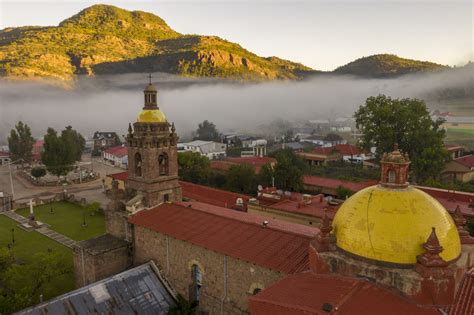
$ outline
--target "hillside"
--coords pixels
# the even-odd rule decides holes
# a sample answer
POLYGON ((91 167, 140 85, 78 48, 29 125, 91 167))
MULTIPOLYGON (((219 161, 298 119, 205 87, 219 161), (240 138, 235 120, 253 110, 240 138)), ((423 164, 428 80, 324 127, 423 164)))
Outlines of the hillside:
POLYGON ((363 77, 381 78, 394 77, 412 73, 447 69, 448 67, 435 63, 424 61, 420 61, 402 58, 395 55, 387 54, 380 54, 376 55, 360 58, 334 70, 333 73, 338 74, 348 74, 363 77))
POLYGON ((237 44, 213 36, 183 35, 173 30, 160 18, 150 13, 139 11, 132 12, 108 5, 94 5, 63 21, 56 27, 32 27, 8 28, 0 31, 0 75, 9 78, 50 78, 64 80, 72 80, 76 74, 112 74, 116 73, 160 71, 187 76, 218 77, 258 80, 265 79, 299 79, 314 71, 300 64, 273 57, 269 58, 262 58, 246 50, 237 44))

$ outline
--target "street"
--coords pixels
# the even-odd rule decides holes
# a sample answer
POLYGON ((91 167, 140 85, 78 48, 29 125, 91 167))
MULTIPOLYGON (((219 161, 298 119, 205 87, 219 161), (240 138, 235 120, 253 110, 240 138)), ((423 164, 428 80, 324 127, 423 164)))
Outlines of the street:
MULTIPOLYGON (((84 165, 83 168, 91 169, 100 175, 99 179, 86 183, 63 186, 54 186, 50 187, 33 185, 26 180, 14 174, 16 168, 12 165, 12 180, 15 200, 26 199, 39 196, 43 196, 54 193, 61 192, 65 189, 69 192, 74 194, 80 198, 85 198, 89 202, 97 201, 104 207, 108 203, 108 199, 103 192, 102 187, 102 180, 106 175, 116 173, 122 172, 125 170, 102 163, 98 157, 91 160, 90 155, 84 155, 82 161, 83 162, 91 162, 91 164, 84 165)), ((9 167, 7 166, 0 166, 0 191, 10 194, 12 193, 10 180, 9 167)))

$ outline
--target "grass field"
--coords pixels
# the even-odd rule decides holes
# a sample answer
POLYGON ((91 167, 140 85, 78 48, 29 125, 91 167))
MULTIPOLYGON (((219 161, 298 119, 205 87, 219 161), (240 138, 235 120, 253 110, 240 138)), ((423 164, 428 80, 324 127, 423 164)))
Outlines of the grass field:
MULTIPOLYGON (((4 216, 0 216, 0 248, 7 248, 7 245, 12 242, 12 235, 11 230, 14 229, 15 244, 13 245, 11 250, 14 257, 18 262, 26 264, 30 263, 33 256, 38 253, 47 253, 49 248, 54 253, 58 253, 63 264, 66 266, 68 265, 72 267, 73 262, 72 257, 72 250, 36 232, 27 232, 17 227, 18 223, 4 216)), ((74 275, 71 273, 52 280, 41 292, 43 295, 44 300, 46 300, 74 289, 74 275)), ((39 295, 34 302, 39 303, 39 295)))
MULTIPOLYGON (((50 225, 50 228, 69 237, 74 240, 79 241, 89 239, 101 235, 105 233, 105 224, 104 215, 100 212, 96 212, 93 216, 92 213, 77 205, 66 202, 54 202, 56 203, 42 205, 34 207, 35 218, 50 225), (87 225, 84 228, 83 223, 84 217, 87 225), (50 210, 52 205, 53 213, 50 210)), ((25 208, 15 211, 19 214, 26 217, 29 215, 29 208, 25 208)))
POLYGON ((445 142, 448 144, 456 144, 464 146, 468 151, 473 150, 474 150, 474 129, 463 129, 449 128, 447 130, 445 142))

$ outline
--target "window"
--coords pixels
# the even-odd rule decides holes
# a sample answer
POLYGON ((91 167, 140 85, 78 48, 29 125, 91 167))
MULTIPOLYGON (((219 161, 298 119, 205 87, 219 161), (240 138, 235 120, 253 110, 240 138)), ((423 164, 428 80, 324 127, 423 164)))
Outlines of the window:
POLYGON ((193 279, 192 288, 192 297, 194 301, 199 302, 200 298, 200 292, 202 285, 202 274, 200 269, 198 265, 194 264, 192 267, 192 281, 193 279))
POLYGON ((166 202, 169 202, 170 198, 169 199, 169 194, 165 194, 163 199, 165 203, 166 202))
POLYGON ((164 175, 165 176, 169 175, 169 163, 168 156, 166 153, 162 153, 159 157, 159 174, 160 176, 164 175))
POLYGON ((388 182, 391 183, 395 183, 396 181, 396 174, 394 170, 390 170, 388 173, 388 182))
POLYGON ((136 153, 135 156, 135 176, 140 177, 142 176, 142 161, 140 153, 136 153))

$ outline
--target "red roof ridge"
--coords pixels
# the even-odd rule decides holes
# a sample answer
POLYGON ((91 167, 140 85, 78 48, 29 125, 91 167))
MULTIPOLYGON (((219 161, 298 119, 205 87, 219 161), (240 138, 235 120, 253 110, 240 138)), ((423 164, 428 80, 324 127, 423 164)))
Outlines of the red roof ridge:
POLYGON ((299 224, 281 220, 279 219, 270 219, 267 217, 261 216, 257 214, 244 212, 232 211, 227 208, 225 208, 201 202, 176 202, 175 204, 188 208, 223 218, 234 220, 244 223, 262 227, 262 228, 271 229, 283 232, 300 236, 304 236, 312 239, 314 237, 319 233, 319 229, 315 227, 309 227, 299 224), (268 224, 263 228, 263 221, 268 221, 268 224), (198 208, 192 206, 197 204, 198 208), (208 207, 206 208, 202 207, 200 206, 208 207))

